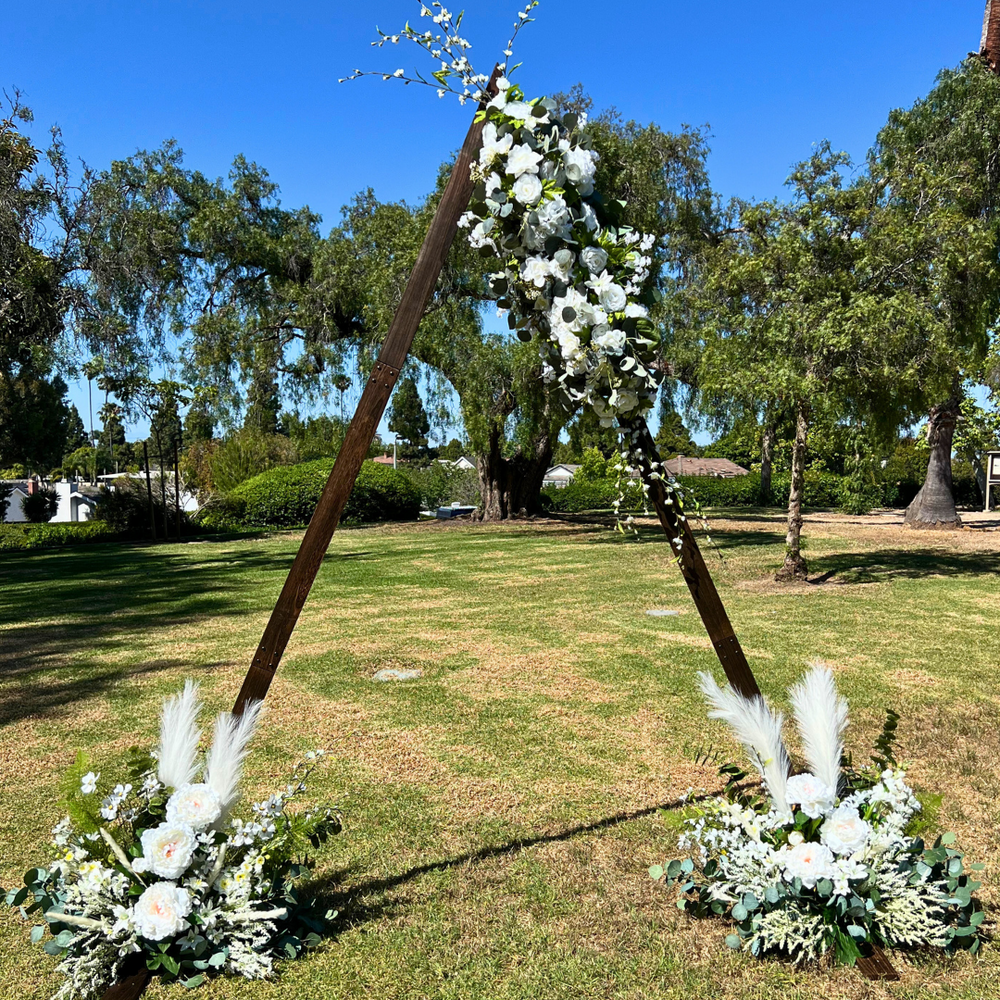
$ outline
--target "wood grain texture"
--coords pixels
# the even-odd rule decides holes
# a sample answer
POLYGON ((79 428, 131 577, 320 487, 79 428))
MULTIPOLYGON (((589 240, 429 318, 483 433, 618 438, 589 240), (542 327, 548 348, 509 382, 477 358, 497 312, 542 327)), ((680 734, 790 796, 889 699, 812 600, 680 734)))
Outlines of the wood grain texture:
POLYGON ((856 966, 861 975, 870 980, 898 981, 900 977, 883 950, 877 946, 873 946, 871 955, 858 958, 856 966))
MULTIPOLYGON (((248 701, 264 698, 324 557, 391 394, 456 233, 460 217, 467 208, 472 192, 471 165, 481 145, 483 122, 472 123, 404 291, 391 326, 330 475, 235 702, 233 712, 240 715, 248 701)), ((500 67, 495 68, 486 90, 493 96, 500 67)))
POLYGON ((643 479, 649 486, 649 497, 675 554, 680 559, 680 568, 724 672, 732 687, 748 698, 760 695, 760 690, 687 520, 680 517, 680 511, 670 497, 661 479, 651 479, 652 463, 660 463, 658 450, 645 422, 641 420, 621 421, 626 432, 635 436, 643 456, 641 472, 643 479))

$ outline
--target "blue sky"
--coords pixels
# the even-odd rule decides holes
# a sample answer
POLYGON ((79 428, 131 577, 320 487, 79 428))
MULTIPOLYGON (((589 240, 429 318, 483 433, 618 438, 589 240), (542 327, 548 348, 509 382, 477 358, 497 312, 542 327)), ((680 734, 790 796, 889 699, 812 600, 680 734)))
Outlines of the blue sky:
MULTIPOLYGON (((287 206, 307 205, 321 213, 328 229, 352 194, 370 186, 382 200, 417 200, 431 188, 438 165, 463 139, 471 114, 450 98, 438 101, 432 91, 369 79, 337 84, 352 69, 434 68, 416 46, 372 49, 376 23, 387 32, 419 19, 419 3, 401 0, 352 3, 172 2, 73 2, 50 0, 0 41, 0 86, 20 88, 36 115, 37 136, 53 123, 61 126, 70 154, 100 169, 115 159, 174 137, 185 151, 188 164, 212 175, 223 175, 237 152, 268 168, 287 206)), ((984 0, 912 0, 904 5, 843 0, 835 3, 638 0, 614 4, 592 0, 544 0, 517 42, 515 59, 525 62, 515 77, 531 97, 583 83, 599 109, 613 104, 626 117, 676 130, 684 123, 711 126, 711 179, 719 193, 760 199, 780 194, 789 167, 823 138, 860 160, 890 108, 910 104, 929 89, 939 68, 954 65, 978 45, 984 0)), ((487 73, 508 36, 519 5, 505 0, 468 0, 462 33, 473 42, 471 61, 487 73)), ((86 390, 74 386, 73 397, 85 415, 86 390)))

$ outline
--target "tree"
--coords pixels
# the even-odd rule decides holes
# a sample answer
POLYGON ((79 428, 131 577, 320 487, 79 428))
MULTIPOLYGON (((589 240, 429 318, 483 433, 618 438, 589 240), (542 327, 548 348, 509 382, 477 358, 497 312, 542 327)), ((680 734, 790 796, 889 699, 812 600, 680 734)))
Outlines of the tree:
POLYGON ((952 494, 951 467, 954 436, 963 404, 965 379, 979 371, 987 349, 987 334, 1000 312, 1000 276, 996 263, 1000 234, 1000 164, 995 153, 1000 143, 1000 80, 990 69, 988 58, 970 57, 956 69, 943 71, 929 94, 908 109, 893 111, 878 137, 870 168, 883 190, 887 219, 895 215, 899 230, 915 219, 921 224, 925 256, 934 274, 914 287, 914 300, 928 317, 921 347, 931 362, 920 388, 927 414, 928 468, 923 487, 908 508, 904 520, 913 528, 955 527, 961 523, 952 494))
POLYGON ((47 488, 38 488, 21 499, 21 510, 26 520, 30 523, 44 523, 50 521, 57 511, 58 505, 58 498, 55 490, 47 488))
POLYGON ((673 458, 679 455, 692 456, 697 456, 701 453, 701 449, 692 439, 680 415, 666 399, 661 397, 659 417, 660 421, 655 440, 660 456, 664 459, 673 458))
POLYGON ((322 415, 303 420, 295 413, 284 413, 281 418, 281 428, 295 447, 299 461, 303 462, 325 457, 334 457, 338 454, 347 430, 346 426, 339 418, 322 415))
POLYGON ((393 393, 388 422, 389 430, 407 442, 415 449, 424 450, 427 446, 427 437, 430 427, 429 421, 415 381, 410 377, 404 377, 398 383, 393 393))

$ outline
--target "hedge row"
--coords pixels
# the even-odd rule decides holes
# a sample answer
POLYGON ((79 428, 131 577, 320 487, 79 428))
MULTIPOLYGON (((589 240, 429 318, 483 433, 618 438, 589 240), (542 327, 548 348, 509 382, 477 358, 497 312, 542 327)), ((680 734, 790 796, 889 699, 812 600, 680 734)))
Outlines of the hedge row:
MULTIPOLYGON (((288 527, 306 524, 312 515, 334 463, 333 459, 327 458, 291 466, 275 467, 240 484, 227 495, 223 502, 206 511, 200 521, 205 525, 219 528, 261 526, 288 527)), ((420 494, 407 477, 396 469, 367 460, 363 464, 342 516, 342 522, 404 521, 417 519, 420 507, 420 494)))
MULTIPOLYGON (((762 495, 759 472, 741 476, 729 478, 680 476, 678 482, 705 507, 732 507, 785 506, 790 488, 790 476, 786 474, 773 476, 771 498, 762 495)), ((550 510, 567 513, 609 509, 619 494, 615 479, 587 481, 575 480, 564 488, 547 487, 543 492, 543 505, 550 510)), ((862 512, 846 478, 830 473, 811 470, 806 472, 803 502, 807 508, 837 508, 862 512)), ((920 485, 905 481, 875 483, 861 500, 861 508, 888 507, 903 508, 911 502, 920 485)), ((975 480, 970 477, 956 477, 954 484, 955 501, 958 506, 975 507, 982 503, 975 480)), ((641 494, 637 485, 632 484, 623 507, 641 507, 641 494)))
POLYGON ((121 541, 131 537, 128 533, 117 531, 102 521, 95 520, 86 522, 30 524, 26 523, 0 524, 0 550, 21 550, 45 547, 54 547, 95 542, 121 541))

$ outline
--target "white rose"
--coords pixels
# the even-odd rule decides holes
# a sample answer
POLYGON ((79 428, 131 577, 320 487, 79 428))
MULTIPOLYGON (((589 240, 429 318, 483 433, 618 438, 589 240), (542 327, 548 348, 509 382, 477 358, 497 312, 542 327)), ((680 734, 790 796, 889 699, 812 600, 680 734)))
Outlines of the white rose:
POLYGON ((594 246, 590 246, 584 248, 581 252, 581 259, 583 263, 592 274, 600 274, 605 268, 607 263, 608 257, 607 253, 602 248, 594 246))
POLYGON ((804 842, 804 837, 802 833, 794 829, 788 836, 788 843, 793 846, 796 846, 804 842))
POLYGON ((605 288, 599 295, 601 305, 609 312, 618 312, 623 310, 627 303, 627 296, 624 289, 618 284, 612 283, 605 288))
POLYGON ((593 343, 595 347, 607 354, 620 354, 625 344, 625 331, 614 329, 610 329, 603 332, 593 338, 593 343))
POLYGON ((805 887, 813 888, 820 879, 833 877, 834 872, 833 865, 834 857, 829 848, 821 844, 813 842, 806 842, 779 851, 776 858, 783 867, 785 879, 790 882, 799 877, 805 887))
POLYGON ((517 178, 526 173, 534 174, 538 172, 538 165, 542 159, 542 155, 536 152, 526 145, 520 144, 512 147, 507 157, 505 172, 517 178))
POLYGON ((155 828, 145 830, 141 837, 144 858, 148 869, 161 877, 171 879, 178 878, 187 870, 197 845, 194 832, 190 827, 178 824, 164 823, 155 828))
POLYGON ((149 940, 157 941, 177 935, 187 927, 187 917, 191 911, 191 898, 188 891, 169 882, 157 882, 144 891, 135 904, 132 920, 138 933, 149 940))
POLYGON ((629 318, 648 318, 648 310, 642 305, 635 303, 629 303, 625 308, 625 315, 629 318))
POLYGON ((205 783, 190 783, 181 787, 170 796, 166 808, 166 819, 168 824, 186 826, 197 832, 206 829, 218 820, 221 814, 221 802, 215 791, 205 783))
POLYGON ((581 219, 587 231, 593 233, 599 228, 598 220, 596 214, 591 206, 588 202, 582 202, 580 207, 581 219))
POLYGON ((595 155, 590 151, 576 147, 563 153, 563 163, 567 179, 576 186, 582 195, 587 196, 593 192, 595 172, 595 155))
POLYGON ((537 175, 530 173, 523 173, 515 182, 513 186, 513 193, 515 198, 524 205, 535 205, 542 196, 542 184, 537 175))
POLYGON ((825 813, 832 808, 836 797, 834 790, 810 772, 790 777, 787 782, 786 798, 789 804, 798 804, 809 817, 814 819, 825 813))
POLYGON ((544 257, 534 256, 526 259, 521 266, 520 272, 522 279, 538 288, 543 288, 551 272, 549 263, 544 257))
POLYGON ((838 855, 851 855, 865 846, 871 829, 868 823, 861 818, 857 810, 853 807, 841 805, 829 816, 820 829, 821 842, 838 855))
POLYGON ((511 148, 513 141, 513 137, 510 133, 498 138, 496 125, 491 122, 486 124, 483 130, 483 143, 480 152, 480 164, 485 167, 490 165, 496 157, 506 154, 511 148))

